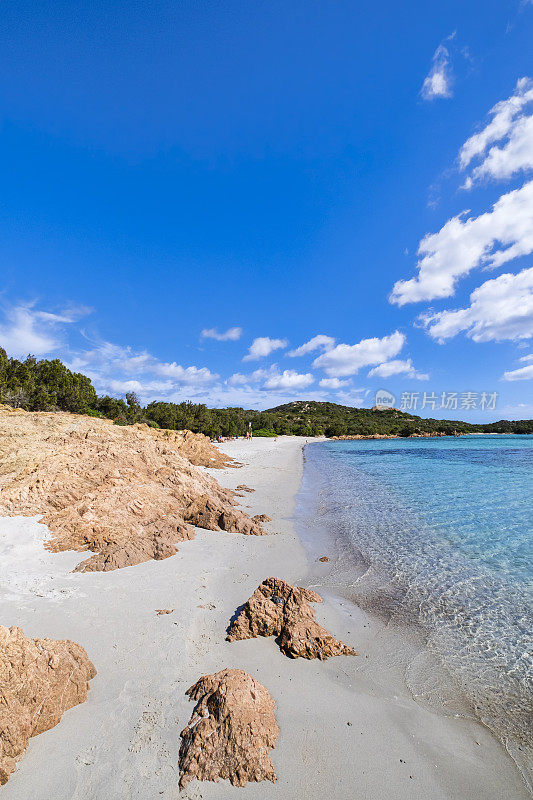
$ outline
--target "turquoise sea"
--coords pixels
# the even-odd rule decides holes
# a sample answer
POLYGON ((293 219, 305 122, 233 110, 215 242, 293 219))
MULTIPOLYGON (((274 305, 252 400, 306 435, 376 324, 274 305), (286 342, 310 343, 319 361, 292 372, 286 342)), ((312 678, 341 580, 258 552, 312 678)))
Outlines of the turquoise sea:
POLYGON ((533 686, 532 680, 533 468, 533 437, 488 435, 423 439, 371 440, 315 443, 307 447, 302 491, 306 499, 305 526, 319 537, 334 537, 344 592, 364 608, 400 625, 413 625, 420 631, 426 645, 446 670, 477 716, 495 732, 514 753, 525 752, 531 732, 533 686))

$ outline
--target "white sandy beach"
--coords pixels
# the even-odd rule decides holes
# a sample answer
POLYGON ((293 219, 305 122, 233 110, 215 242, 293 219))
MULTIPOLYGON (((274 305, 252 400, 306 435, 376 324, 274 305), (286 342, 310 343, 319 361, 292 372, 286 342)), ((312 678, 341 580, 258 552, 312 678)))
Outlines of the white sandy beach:
POLYGON ((303 439, 294 437, 229 442, 221 448, 244 464, 242 468, 211 471, 222 485, 232 488, 244 483, 257 491, 242 498, 242 507, 250 513, 268 513, 274 520, 265 526, 272 536, 258 537, 198 530, 196 540, 180 543, 178 555, 111 572, 71 573, 84 554, 72 552, 53 554, 41 547, 47 529, 33 518, 0 519, 0 620, 3 625, 19 625, 28 636, 72 639, 82 645, 98 671, 85 703, 68 711, 58 726, 34 739, 8 783, 0 791, 5 800, 64 800, 240 798, 397 800, 513 800, 530 796, 511 758, 486 729, 472 719, 445 717, 419 705, 385 667, 368 668, 376 628, 363 613, 332 600, 316 607, 318 620, 335 636, 358 649, 359 657, 337 657, 324 662, 287 659, 271 638, 227 643, 224 636, 230 618, 263 579, 273 575, 304 586, 313 581, 306 554, 295 533, 292 516, 301 477, 303 439), (276 703, 280 736, 272 757, 279 781, 236 788, 224 781, 217 784, 192 782, 180 795, 178 791, 179 736, 193 709, 184 692, 201 675, 227 667, 244 668, 266 686, 276 703), (160 608, 174 609, 172 614, 156 616, 160 608))

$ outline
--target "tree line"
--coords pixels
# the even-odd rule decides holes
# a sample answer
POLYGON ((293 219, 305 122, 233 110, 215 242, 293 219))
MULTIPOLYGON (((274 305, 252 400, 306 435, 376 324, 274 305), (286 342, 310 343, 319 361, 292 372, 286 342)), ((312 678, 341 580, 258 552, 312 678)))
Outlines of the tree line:
POLYGON ((185 429, 206 434, 211 438, 245 435, 250 422, 255 436, 295 435, 304 436, 327 436, 392 434, 407 436, 428 432, 449 435, 472 432, 533 433, 533 420, 513 421, 504 420, 486 424, 472 424, 464 422, 423 418, 393 409, 381 411, 344 406, 329 402, 296 401, 264 411, 247 410, 237 407, 216 409, 190 402, 172 403, 157 401, 143 407, 134 393, 126 393, 125 399, 98 395, 89 378, 81 373, 72 372, 59 359, 39 360, 30 355, 23 361, 8 357, 6 351, 0 347, 0 402, 31 411, 63 411, 108 418, 121 425, 144 422, 153 427, 180 430, 185 429))

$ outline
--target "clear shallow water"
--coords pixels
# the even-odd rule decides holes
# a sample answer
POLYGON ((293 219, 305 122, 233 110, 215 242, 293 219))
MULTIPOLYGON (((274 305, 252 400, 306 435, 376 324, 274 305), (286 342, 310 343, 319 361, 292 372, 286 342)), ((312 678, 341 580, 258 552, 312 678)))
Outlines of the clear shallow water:
POLYGON ((451 675, 459 690, 467 697, 471 709, 504 740, 510 750, 524 754, 531 733, 532 665, 531 628, 532 618, 533 436, 473 436, 456 438, 327 442, 306 448, 305 495, 313 499, 309 517, 340 540, 346 587, 359 604, 399 624, 415 623, 424 631, 428 648, 451 675))

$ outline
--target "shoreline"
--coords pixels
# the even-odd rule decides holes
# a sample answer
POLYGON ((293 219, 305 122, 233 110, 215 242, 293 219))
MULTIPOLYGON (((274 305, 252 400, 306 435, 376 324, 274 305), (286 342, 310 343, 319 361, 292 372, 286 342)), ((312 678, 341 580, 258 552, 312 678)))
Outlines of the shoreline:
POLYGON ((2 579, 0 607, 2 625, 19 625, 27 635, 74 639, 83 646, 98 670, 85 703, 67 712, 58 726, 35 738, 2 792, 6 800, 101 800, 112 798, 174 799, 275 797, 343 800, 354 795, 375 800, 387 798, 437 800, 525 798, 530 797, 513 762, 489 732, 473 720, 444 717, 423 708, 389 684, 386 671, 362 674, 359 665, 373 631, 366 613, 343 605, 317 586, 325 601, 315 607, 318 621, 361 654, 356 657, 337 657, 324 662, 287 659, 270 638, 226 643, 225 632, 232 615, 263 579, 273 575, 304 586, 313 582, 316 571, 295 531, 295 506, 303 472, 302 451, 306 442, 300 437, 279 437, 278 441, 263 439, 229 441, 219 448, 243 464, 240 469, 206 470, 227 489, 244 484, 256 490, 240 499, 240 508, 251 514, 265 513, 272 517, 265 538, 197 529, 195 540, 179 543, 179 553, 162 561, 152 561, 107 573, 71 573, 84 554, 74 552, 50 553, 41 546, 47 529, 34 518, 0 518, 2 579), (200 676, 226 667, 242 668, 259 680, 275 699, 280 735, 272 757, 279 781, 234 788, 228 783, 193 782, 178 794, 178 738, 192 711, 185 692, 200 676), (156 608, 174 609, 170 615, 156 616, 156 608))
POLYGON ((340 515, 322 517, 322 512, 330 506, 325 475, 321 475, 315 459, 311 458, 311 465, 304 473, 296 521, 298 533, 308 552, 311 562, 311 581, 309 586, 338 607, 357 609, 358 614, 366 613, 365 631, 359 631, 374 662, 378 662, 383 673, 399 692, 408 690, 410 698, 443 716, 470 719, 489 731, 515 766, 527 788, 531 791, 531 762, 528 757, 527 732, 519 733, 515 739, 506 736, 506 730, 489 719, 484 721, 482 710, 472 695, 471 687, 460 681, 465 679, 453 672, 453 665, 442 660, 443 654, 430 645, 432 631, 416 618, 416 605, 408 612, 393 587, 391 575, 387 575, 384 567, 363 554, 356 545, 356 541, 335 527, 340 515), (317 493, 325 491, 326 495, 325 506, 316 500, 317 493), (318 563, 324 553, 330 558, 327 564, 318 563), (394 664, 387 656, 394 652, 394 664))

